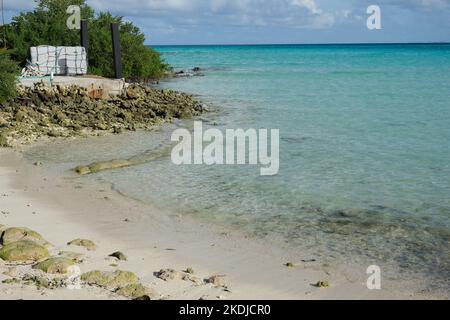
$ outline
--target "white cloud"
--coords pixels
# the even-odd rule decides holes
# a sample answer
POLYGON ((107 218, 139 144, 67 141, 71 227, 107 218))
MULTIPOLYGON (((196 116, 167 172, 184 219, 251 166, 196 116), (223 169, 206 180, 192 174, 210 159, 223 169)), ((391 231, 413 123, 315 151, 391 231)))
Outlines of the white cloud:
POLYGON ((316 0, 143 0, 130 0, 126 1, 118 0, 89 0, 88 3, 98 10, 107 10, 127 16, 144 17, 155 19, 167 19, 180 24, 229 25, 258 26, 277 26, 321 28, 332 25, 334 21, 331 14, 321 10, 316 0))
POLYGON ((292 0, 292 4, 293 4, 300 7, 304 7, 308 9, 314 14, 319 14, 322 12, 317 4, 314 0, 292 0))
POLYGON ((391 5, 406 8, 428 8, 432 9, 441 8, 445 8, 450 6, 450 0, 376 0, 378 1, 370 0, 366 0, 366 3, 375 4, 382 6, 383 5, 391 5))
MULTIPOLYGON (((211 32, 218 31, 237 26, 248 27, 248 29, 265 27, 269 29, 282 28, 299 28, 324 29, 343 25, 349 22, 358 23, 365 18, 365 9, 370 4, 377 4, 383 7, 393 7, 421 13, 425 11, 437 11, 448 12, 450 5, 450 0, 298 0, 87 0, 87 3, 95 9, 103 11, 108 10, 115 14, 124 16, 129 20, 135 21, 148 35, 165 33, 170 34, 184 32, 188 33, 195 28, 211 32)), ((31 0, 5 0, 5 10, 13 11, 30 10, 35 6, 35 2, 31 0)))

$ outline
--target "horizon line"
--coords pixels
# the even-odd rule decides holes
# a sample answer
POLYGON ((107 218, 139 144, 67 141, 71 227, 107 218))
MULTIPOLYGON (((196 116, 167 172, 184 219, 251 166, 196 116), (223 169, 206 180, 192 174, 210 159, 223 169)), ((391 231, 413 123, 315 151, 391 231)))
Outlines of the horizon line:
POLYGON ((325 43, 246 43, 224 44, 217 43, 209 44, 150 44, 146 43, 145 46, 159 46, 157 47, 170 46, 302 46, 306 46, 323 45, 321 46, 332 45, 431 45, 450 44, 450 41, 446 41, 442 42, 364 42, 358 43, 354 42, 347 42, 325 43))

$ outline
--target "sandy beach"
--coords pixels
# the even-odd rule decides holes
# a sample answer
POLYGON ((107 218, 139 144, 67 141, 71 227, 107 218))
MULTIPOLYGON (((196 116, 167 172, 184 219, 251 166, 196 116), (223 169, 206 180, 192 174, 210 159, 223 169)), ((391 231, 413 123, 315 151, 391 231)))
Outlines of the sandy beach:
MULTIPOLYGON (((450 296, 450 147, 450 104, 450 1, 409 1, 387 0, 378 5, 345 0, 333 5, 321 0, 295 1, 144 1, 127 3, 79 0, 0 1, 0 300, 181 300, 182 307, 171 310, 180 316, 242 315, 242 311, 197 307, 189 301, 208 300, 197 304, 244 307, 246 316, 275 314, 238 301, 361 300, 448 300, 450 296)), ((304 312, 296 302, 292 312, 304 312)))
MULTIPOLYGON (((127 198, 104 186, 88 186, 77 180, 58 177, 24 160, 20 152, 7 149, 0 149, 0 224, 10 227, 27 227, 38 232, 54 246, 52 253, 66 250, 75 251, 86 255, 85 261, 79 265, 82 273, 94 270, 108 271, 121 270, 132 271, 138 276, 142 284, 151 289, 156 299, 362 299, 434 298, 395 290, 368 290, 361 269, 348 270, 344 273, 338 272, 331 266, 324 266, 318 261, 306 261, 309 257, 300 255, 296 252, 229 230, 156 209, 146 204, 127 198), (158 278, 156 273, 166 267, 180 272, 190 267, 200 282, 177 279, 165 281, 158 278), (65 244, 75 238, 91 239, 98 246, 94 252, 81 247, 70 247, 65 244), (217 286, 202 281, 219 274, 224 282, 217 286), (127 261, 120 261, 107 255, 119 250, 127 255, 127 261), (330 288, 319 288, 314 285, 319 281, 330 282, 330 288), (295 267, 289 269, 285 264, 290 261, 295 262, 295 267)), ((50 289, 37 289, 34 285, 0 283, 0 299, 122 299, 116 293, 96 287, 84 285, 78 291, 65 288, 50 289)), ((11 266, 4 263, 0 267, 0 282, 11 277, 13 272, 26 272, 31 266, 11 266)))

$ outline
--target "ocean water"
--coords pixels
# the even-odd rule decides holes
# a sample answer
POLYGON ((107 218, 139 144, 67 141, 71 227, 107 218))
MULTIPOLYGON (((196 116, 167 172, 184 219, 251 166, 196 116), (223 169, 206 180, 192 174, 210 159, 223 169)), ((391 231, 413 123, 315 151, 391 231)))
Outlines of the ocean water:
POLYGON ((45 158, 63 171, 81 163, 160 152, 161 157, 145 164, 121 170, 106 172, 82 179, 100 179, 111 183, 123 194, 184 214, 237 228, 254 236, 281 241, 324 259, 378 265, 390 271, 392 282, 398 278, 426 278, 429 288, 448 292, 450 285, 450 45, 345 45, 275 46, 188 46, 156 47, 166 61, 177 69, 202 68, 202 76, 164 81, 160 86, 194 94, 211 106, 212 112, 201 117, 205 126, 221 129, 254 128, 280 129, 280 172, 276 177, 259 176, 259 166, 174 166, 170 159, 170 134, 176 127, 192 125, 188 122, 181 122, 149 132, 140 132, 112 138, 104 138, 32 149, 28 155, 32 158, 45 158))

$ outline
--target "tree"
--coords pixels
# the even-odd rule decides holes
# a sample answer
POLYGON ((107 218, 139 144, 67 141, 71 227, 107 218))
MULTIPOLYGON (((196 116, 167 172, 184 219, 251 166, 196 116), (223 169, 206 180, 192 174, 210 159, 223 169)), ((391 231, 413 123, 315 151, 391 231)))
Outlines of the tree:
POLYGON ((108 12, 96 14, 93 9, 86 4, 86 0, 37 0, 37 4, 33 12, 24 12, 13 18, 7 29, 8 44, 15 50, 12 54, 13 59, 24 65, 28 56, 29 47, 41 45, 66 46, 78 46, 80 37, 78 30, 69 30, 66 25, 68 15, 66 11, 69 5, 79 5, 81 9, 81 18, 89 21, 89 72, 101 76, 110 77, 114 76, 112 52, 112 43, 110 29, 110 22, 118 22, 121 37, 122 57, 122 62, 124 70, 124 76, 129 79, 137 79, 158 78, 163 76, 168 68, 158 53, 144 44, 145 36, 138 28, 130 22, 124 22, 122 17, 114 16, 108 12))
POLYGON ((13 97, 16 93, 16 85, 17 77, 19 73, 19 69, 17 63, 11 60, 7 52, 1 50, 0 53, 0 104, 13 97))

